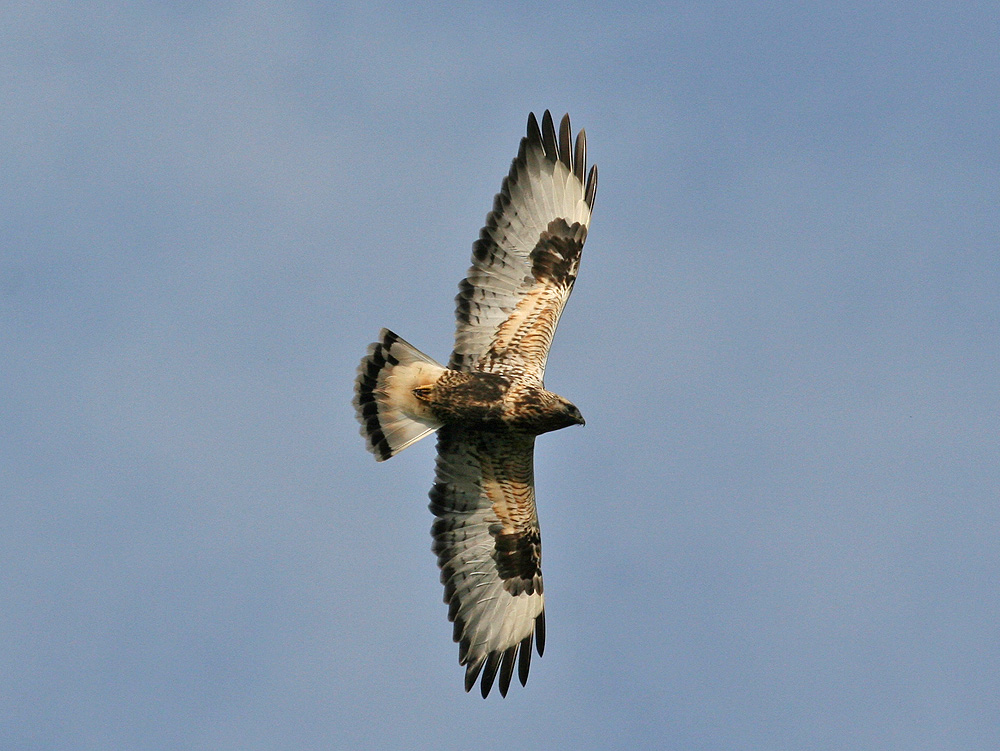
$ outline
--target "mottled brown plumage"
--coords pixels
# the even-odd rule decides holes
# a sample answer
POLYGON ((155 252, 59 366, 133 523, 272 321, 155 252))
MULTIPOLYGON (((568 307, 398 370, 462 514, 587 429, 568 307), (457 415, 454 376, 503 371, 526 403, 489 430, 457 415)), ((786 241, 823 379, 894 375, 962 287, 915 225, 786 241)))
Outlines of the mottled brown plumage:
POLYGON ((520 683, 526 683, 533 647, 542 655, 545 638, 544 596, 541 569, 541 541, 534 495, 533 456, 535 436, 585 421, 573 404, 543 387, 544 370, 554 331, 574 284, 596 194, 597 168, 586 169, 586 137, 581 130, 574 143, 568 116, 564 117, 557 132, 547 110, 540 124, 529 114, 527 134, 473 248, 472 265, 456 296, 457 342, 446 369, 386 329, 361 363, 355 385, 355 405, 366 443, 378 460, 384 460, 431 432, 438 431, 438 454, 430 507, 436 518, 431 530, 460 663, 466 666, 465 688, 469 691, 481 674, 481 694, 486 697, 498 675, 500 692, 506 695, 516 664, 520 683))

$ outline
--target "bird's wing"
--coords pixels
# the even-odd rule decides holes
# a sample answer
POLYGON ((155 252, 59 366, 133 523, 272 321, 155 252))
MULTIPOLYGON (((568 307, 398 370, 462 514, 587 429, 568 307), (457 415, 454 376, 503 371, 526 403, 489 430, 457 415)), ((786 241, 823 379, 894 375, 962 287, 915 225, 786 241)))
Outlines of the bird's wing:
POLYGON ((439 431, 435 484, 430 493, 430 508, 437 518, 431 529, 451 620, 454 624, 454 640, 460 644, 459 661, 466 666, 465 689, 469 691, 482 671, 481 691, 486 698, 499 671, 499 691, 506 696, 516 662, 521 685, 526 683, 534 641, 540 656, 544 647, 544 602, 540 564, 540 535, 534 497, 533 468, 534 437, 507 433, 500 434, 446 426, 439 431))
POLYGON ((561 313, 575 282, 581 251, 586 238, 597 187, 597 166, 586 172, 586 133, 581 129, 573 146, 569 117, 564 115, 557 135, 550 113, 545 111, 540 129, 533 114, 529 115, 527 131, 485 224, 473 249, 472 264, 456 299, 457 330, 455 347, 449 364, 451 368, 503 373, 541 383, 551 341, 561 313))

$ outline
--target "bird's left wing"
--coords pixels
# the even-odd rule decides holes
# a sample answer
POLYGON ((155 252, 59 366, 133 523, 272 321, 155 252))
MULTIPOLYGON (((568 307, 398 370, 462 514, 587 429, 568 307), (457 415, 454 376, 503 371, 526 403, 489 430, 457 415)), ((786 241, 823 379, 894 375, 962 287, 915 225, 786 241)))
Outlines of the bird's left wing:
POLYGON ((450 619, 454 624, 454 638, 460 645, 459 663, 466 666, 465 689, 469 691, 482 671, 481 692, 486 698, 499 671, 499 692, 506 695, 516 663, 521 684, 526 683, 534 641, 540 656, 544 647, 544 602, 540 564, 540 536, 535 506, 533 475, 533 437, 509 433, 500 434, 446 426, 439 431, 435 484, 430 493, 430 508, 437 518, 432 529, 450 619))
POLYGON ((455 347, 449 364, 450 368, 503 373, 541 384, 549 348, 560 315, 574 284, 596 194, 597 169, 586 170, 586 135, 581 129, 574 144, 568 114, 562 120, 557 134, 549 111, 545 111, 540 128, 533 114, 529 116, 527 132, 473 250, 472 264, 456 299, 457 330, 455 347))

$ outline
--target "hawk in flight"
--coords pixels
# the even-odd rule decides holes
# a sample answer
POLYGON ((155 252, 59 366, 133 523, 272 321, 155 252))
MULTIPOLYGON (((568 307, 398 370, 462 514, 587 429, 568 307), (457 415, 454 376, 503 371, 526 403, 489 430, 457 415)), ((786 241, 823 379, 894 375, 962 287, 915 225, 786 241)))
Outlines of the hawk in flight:
POLYGON ((472 252, 472 265, 458 290, 456 343, 446 368, 385 328, 361 362, 356 379, 354 405, 368 449, 382 462, 435 430, 438 434, 435 484, 431 491, 433 551, 437 554, 461 665, 466 666, 465 688, 468 692, 481 674, 482 697, 487 697, 498 674, 500 694, 506 696, 516 663, 521 684, 526 683, 533 646, 542 654, 545 634, 539 527, 534 498, 533 455, 535 436, 585 421, 571 402, 543 388, 543 378, 548 352, 559 318, 574 285, 596 195, 597 168, 586 169, 586 137, 582 129, 573 142, 569 116, 564 116, 557 131, 547 110, 540 124, 529 114, 526 134, 472 252))

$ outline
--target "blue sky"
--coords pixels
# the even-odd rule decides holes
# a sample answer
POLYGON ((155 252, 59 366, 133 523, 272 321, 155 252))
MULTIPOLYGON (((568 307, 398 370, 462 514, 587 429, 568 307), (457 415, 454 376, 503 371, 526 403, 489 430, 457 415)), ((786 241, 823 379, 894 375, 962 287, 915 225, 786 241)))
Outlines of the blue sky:
POLYGON ((0 747, 7 749, 649 748, 664 749, 992 749, 1000 746, 1000 542, 1000 137, 1000 13, 994 3, 733 3, 426 5, 187 2, 6 3, 0 35, 0 414, 0 601, 0 747), (487 700, 465 694, 429 538, 432 440, 378 466, 364 450, 349 402, 355 365, 382 325, 444 361, 451 347, 456 286, 531 111, 549 108, 586 128, 601 184, 579 281, 556 338, 545 383, 580 406, 588 426, 547 435, 536 446, 536 477, 544 542, 548 644, 526 687, 487 700))

